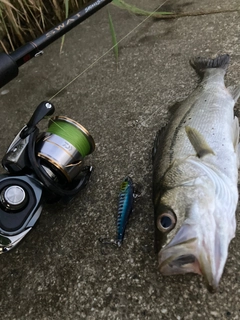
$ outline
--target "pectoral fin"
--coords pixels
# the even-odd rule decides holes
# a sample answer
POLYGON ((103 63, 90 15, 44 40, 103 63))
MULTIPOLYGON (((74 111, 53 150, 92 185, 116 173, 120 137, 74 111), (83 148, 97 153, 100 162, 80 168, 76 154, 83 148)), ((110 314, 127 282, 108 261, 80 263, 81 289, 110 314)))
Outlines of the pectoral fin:
POLYGON ((189 126, 186 126, 185 129, 186 132, 190 142, 195 150, 197 154, 198 157, 200 158, 208 154, 213 154, 214 156, 214 153, 210 146, 208 144, 205 139, 200 132, 193 128, 189 126))

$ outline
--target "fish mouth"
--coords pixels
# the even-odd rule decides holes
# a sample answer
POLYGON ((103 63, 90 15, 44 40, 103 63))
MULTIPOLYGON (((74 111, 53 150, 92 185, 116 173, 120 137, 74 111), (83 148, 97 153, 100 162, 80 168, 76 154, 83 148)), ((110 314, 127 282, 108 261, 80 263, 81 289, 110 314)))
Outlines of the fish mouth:
POLYGON ((180 274, 191 273, 202 274, 200 264, 198 258, 194 252, 193 248, 191 251, 190 245, 192 247, 197 240, 198 239, 194 238, 187 241, 188 242, 183 242, 177 245, 169 247, 168 246, 164 249, 160 251, 159 256, 159 262, 160 272, 164 275, 169 275, 180 274))
POLYGON ((207 239, 203 239, 199 236, 196 237, 196 233, 192 227, 193 226, 182 226, 179 231, 170 243, 159 252, 159 264, 160 272, 164 275, 173 275, 191 273, 202 275, 204 277, 207 287, 210 292, 215 292, 219 284, 223 271, 227 257, 228 245, 224 242, 222 243, 220 238, 217 235, 212 243, 207 239))

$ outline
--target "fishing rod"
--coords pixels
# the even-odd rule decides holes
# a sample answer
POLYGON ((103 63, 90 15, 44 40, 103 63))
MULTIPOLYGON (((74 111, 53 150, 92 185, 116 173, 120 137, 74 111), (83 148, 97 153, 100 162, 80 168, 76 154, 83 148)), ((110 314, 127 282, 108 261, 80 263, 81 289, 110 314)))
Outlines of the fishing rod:
MULTIPOLYGON (((0 175, 0 254, 11 250, 24 238, 36 223, 42 211, 43 203, 52 203, 62 200, 69 201, 81 190, 87 185, 93 170, 93 166, 84 166, 84 158, 93 152, 95 148, 94 139, 84 127, 76 121, 64 116, 59 116, 50 118, 46 132, 40 132, 37 126, 40 121, 47 117, 52 116, 55 110, 53 104, 48 101, 43 101, 37 107, 27 123, 18 133, 8 148, 2 160, 2 166, 8 172, 0 175)), ((40 54, 41 50, 66 33, 113 0, 95 0, 73 15, 35 40, 28 43, 8 55, 4 53, 0 53, 0 87, 5 85, 18 75, 18 68, 34 57, 40 54)))
MULTIPOLYGON (((86 157, 94 151, 95 147, 94 140, 88 131, 76 121, 64 116, 50 118, 46 132, 39 132, 38 123, 46 117, 51 117, 56 109, 50 101, 43 101, 38 106, 27 123, 19 132, 8 148, 2 160, 2 166, 8 172, 0 175, 0 254, 11 250, 24 238, 37 222, 45 202, 52 203, 60 200, 69 201, 81 190, 87 185, 93 170, 93 166, 83 166, 86 157)), ((0 54, 0 82, 2 86, 18 75, 18 67, 37 55, 40 55, 42 49, 57 39, 105 5, 111 2, 111 0, 95 0, 80 11, 46 33, 39 38, 8 54, 0 54)), ((105 55, 113 49, 112 47, 96 60, 81 73, 66 85, 65 88, 95 64, 105 55)), ((149 15, 120 40, 117 44, 123 41, 148 19, 153 15, 149 15)), ((154 11, 158 10, 167 0, 154 11)), ((59 93, 61 89, 50 100, 59 93)))
POLYGON ((4 86, 18 75, 18 70, 20 66, 24 64, 31 59, 41 54, 43 49, 56 40, 61 37, 69 31, 85 20, 99 10, 111 2, 113 0, 94 0, 89 4, 47 32, 43 34, 38 38, 26 44, 9 54, 4 53, 0 53, 0 88, 4 86))

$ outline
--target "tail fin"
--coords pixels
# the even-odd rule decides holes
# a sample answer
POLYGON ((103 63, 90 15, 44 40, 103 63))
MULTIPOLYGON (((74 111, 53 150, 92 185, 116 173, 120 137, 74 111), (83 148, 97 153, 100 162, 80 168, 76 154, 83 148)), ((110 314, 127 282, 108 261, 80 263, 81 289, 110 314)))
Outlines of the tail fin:
POLYGON ((212 59, 203 58, 199 57, 194 58, 190 60, 190 65, 195 69, 198 74, 202 76, 207 69, 216 68, 220 68, 226 71, 230 60, 230 56, 228 54, 224 54, 224 55, 217 56, 216 58, 212 59))

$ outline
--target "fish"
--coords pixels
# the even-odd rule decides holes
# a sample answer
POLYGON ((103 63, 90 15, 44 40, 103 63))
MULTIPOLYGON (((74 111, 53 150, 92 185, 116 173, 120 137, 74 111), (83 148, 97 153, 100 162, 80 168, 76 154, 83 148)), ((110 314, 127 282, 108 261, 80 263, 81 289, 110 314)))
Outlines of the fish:
POLYGON ((216 291, 220 282, 228 255, 229 244, 235 236, 236 226, 236 211, 238 200, 239 139, 239 120, 234 114, 234 106, 240 95, 240 86, 225 87, 224 78, 230 59, 229 54, 224 54, 212 59, 197 57, 190 60, 191 65, 201 77, 201 81, 195 90, 183 101, 170 109, 171 116, 168 124, 157 132, 152 151, 153 165, 153 194, 155 237, 155 248, 158 255, 159 270, 164 275, 170 275, 192 273, 202 275, 208 290, 212 292, 216 291))

